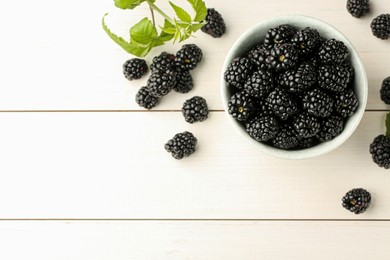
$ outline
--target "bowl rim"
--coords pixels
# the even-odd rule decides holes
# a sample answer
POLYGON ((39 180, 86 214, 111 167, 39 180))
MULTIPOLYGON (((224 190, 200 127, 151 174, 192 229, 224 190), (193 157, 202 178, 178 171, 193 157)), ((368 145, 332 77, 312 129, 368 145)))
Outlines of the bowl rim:
MULTIPOLYGON (((257 146, 262 152, 279 158, 288 159, 305 159, 320 156, 338 148, 350 138, 360 123, 366 108, 368 96, 368 83, 366 71, 359 53, 348 38, 336 28, 332 25, 322 20, 309 16, 292 14, 294 15, 282 15, 273 17, 258 23, 246 30, 233 44, 230 48, 225 58, 220 76, 221 97, 223 106, 225 113, 228 117, 230 122, 238 132, 244 138, 252 144, 257 146), (348 47, 349 53, 349 59, 352 59, 354 70, 359 73, 360 83, 359 91, 354 91, 359 101, 358 109, 355 112, 347 121, 341 134, 333 139, 310 148, 299 150, 284 150, 267 145, 257 141, 249 136, 243 128, 227 111, 227 107, 229 94, 228 88, 224 79, 224 73, 228 65, 232 62, 234 58, 238 57, 238 48, 242 45, 246 43, 248 39, 258 33, 259 29, 267 30, 281 24, 291 24, 299 28, 310 27, 317 29, 323 37, 324 34, 328 35, 327 39, 334 38, 342 41, 348 47), (303 23, 306 25, 297 25, 297 23, 303 23)), ((264 39, 264 35, 255 37, 264 39)))

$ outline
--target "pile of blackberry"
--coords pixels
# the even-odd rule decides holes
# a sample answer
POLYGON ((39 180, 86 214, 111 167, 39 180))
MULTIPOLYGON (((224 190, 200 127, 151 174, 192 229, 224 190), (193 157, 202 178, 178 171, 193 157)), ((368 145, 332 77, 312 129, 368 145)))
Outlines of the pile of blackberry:
POLYGON ((305 149, 333 139, 341 133, 349 117, 353 115, 359 104, 354 88, 354 69, 349 60, 349 50, 343 42, 336 39, 324 39, 315 28, 296 28, 288 24, 283 24, 268 30, 263 41, 257 43, 241 56, 234 59, 228 66, 223 75, 231 97, 228 103, 228 113, 242 125, 251 137, 258 141, 280 149, 291 150, 305 149))

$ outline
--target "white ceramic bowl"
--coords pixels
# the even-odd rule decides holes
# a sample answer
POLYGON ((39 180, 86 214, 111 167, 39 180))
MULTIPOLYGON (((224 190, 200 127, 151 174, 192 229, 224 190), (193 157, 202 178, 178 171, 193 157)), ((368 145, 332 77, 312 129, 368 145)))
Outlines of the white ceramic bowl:
POLYGON ((266 153, 280 158, 291 159, 303 159, 318 156, 334 150, 344 143, 354 132, 361 120, 364 113, 367 101, 368 86, 367 82, 367 78, 364 66, 356 50, 348 39, 334 27, 320 20, 310 17, 298 15, 289 15, 276 17, 257 24, 241 35, 237 41, 233 45, 226 56, 221 75, 221 87, 222 101, 226 112, 227 110, 227 105, 231 95, 224 79, 224 73, 234 58, 242 56, 254 45, 264 40, 265 35, 269 28, 275 27, 282 24, 289 24, 299 29, 309 27, 317 29, 321 36, 327 39, 334 38, 342 41, 349 49, 349 59, 355 70, 355 93, 359 101, 359 105, 356 111, 347 121, 341 134, 328 142, 321 143, 311 148, 299 150, 282 150, 259 142, 250 137, 245 130, 244 126, 237 122, 231 115, 225 112, 234 127, 241 135, 245 139, 254 145, 260 150, 266 153))

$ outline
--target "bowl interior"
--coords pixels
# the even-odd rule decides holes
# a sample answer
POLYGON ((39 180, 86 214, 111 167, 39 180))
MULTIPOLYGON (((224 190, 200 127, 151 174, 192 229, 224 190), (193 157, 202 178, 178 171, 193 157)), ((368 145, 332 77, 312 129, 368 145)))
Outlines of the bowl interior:
POLYGON ((318 30, 321 36, 327 39, 335 38, 342 41, 348 48, 350 53, 348 58, 355 70, 354 77, 354 90, 359 102, 358 108, 352 116, 347 120, 342 133, 330 141, 321 143, 311 148, 299 150, 282 150, 259 142, 251 138, 245 130, 244 126, 239 123, 226 112, 232 124, 241 135, 264 152, 281 158, 292 159, 301 159, 313 157, 321 155, 337 148, 349 138, 357 127, 364 113, 367 101, 368 86, 366 73, 362 62, 356 50, 348 39, 340 32, 332 26, 320 20, 310 17, 298 15, 290 15, 286 16, 281 16, 270 19, 254 26, 244 33, 233 45, 228 53, 222 68, 221 79, 221 90, 222 100, 225 111, 227 111, 227 104, 231 94, 224 80, 224 73, 231 62, 237 57, 243 56, 252 46, 263 41, 269 28, 275 27, 284 24, 289 24, 299 29, 310 27, 318 30))

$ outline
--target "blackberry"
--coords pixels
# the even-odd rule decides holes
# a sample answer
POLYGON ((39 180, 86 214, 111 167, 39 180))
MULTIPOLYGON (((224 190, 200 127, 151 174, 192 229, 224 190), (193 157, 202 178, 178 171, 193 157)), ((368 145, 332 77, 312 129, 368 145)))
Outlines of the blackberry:
POLYGON ((264 116, 259 116, 252 119, 248 122, 246 124, 246 130, 249 135, 256 140, 262 142, 266 142, 272 139, 278 134, 279 130, 279 124, 277 120, 272 116, 266 116, 268 115, 264 116))
POLYGON ((150 70, 153 72, 160 71, 164 72, 167 70, 175 70, 175 66, 174 62, 175 58, 175 55, 172 54, 167 52, 163 52, 157 56, 154 57, 150 66, 150 70))
POLYGON ((156 97, 150 94, 149 88, 145 86, 139 89, 135 97, 135 100, 138 105, 147 109, 150 109, 154 107, 158 104, 159 99, 156 97))
POLYGON ((381 39, 388 39, 390 35, 390 14, 382 14, 373 19, 370 26, 372 31, 373 35, 381 39))
POLYGON ((139 79, 144 76, 147 72, 148 71, 148 67, 145 60, 137 58, 133 58, 126 61, 123 65, 123 73, 125 77, 129 80, 139 79))
POLYGON ((308 113, 317 117, 327 117, 332 113, 333 107, 333 101, 332 97, 325 92, 317 88, 307 92, 302 99, 303 107, 308 113))
POLYGON ((324 65, 318 68, 318 83, 320 88, 327 90, 335 92, 341 92, 346 89, 348 84, 350 80, 350 73, 343 66, 339 65, 324 65))
POLYGON ((342 198, 342 206, 346 209, 356 214, 359 214, 365 212, 370 205, 371 201, 371 197, 370 193, 366 190, 362 188, 354 188, 346 193, 342 198))
POLYGON ((243 85, 247 78, 252 72, 252 64, 250 60, 249 59, 244 57, 245 58, 238 58, 234 59, 232 63, 230 63, 226 70, 224 74, 224 78, 227 83, 237 89, 242 89, 243 85))
POLYGON ((315 136, 320 130, 320 124, 317 119, 317 118, 313 116, 306 113, 302 113, 294 117, 292 125, 293 125, 295 131, 299 137, 303 138, 307 138, 315 136))
POLYGON ((347 4, 346 7, 349 13, 353 16, 359 18, 363 16, 367 13, 369 12, 369 0, 347 0, 347 4))
POLYGON ((327 40, 321 45, 319 49, 318 54, 319 59, 322 64, 341 64, 347 57, 349 53, 348 49, 343 42, 335 39, 330 39, 328 40, 327 40))
POLYGON ((207 14, 205 20, 206 20, 206 24, 201 28, 201 31, 210 35, 214 38, 218 38, 222 36, 226 31, 226 26, 224 20, 219 12, 213 8, 208 8, 207 10, 207 14))
POLYGON ((372 156, 373 161, 379 166, 389 170, 390 166, 390 137, 383 135, 378 135, 378 136, 374 138, 373 142, 370 144, 369 151, 372 156))
POLYGON ((380 97, 383 102, 387 104, 390 104, 390 76, 386 78, 382 81, 382 84, 380 90, 380 97))
POLYGON ((295 30, 292 26, 287 24, 283 24, 278 26, 274 28, 270 28, 267 32, 265 37, 264 44, 268 46, 271 46, 283 44, 289 42, 294 35, 295 34, 295 30))
POLYGON ((279 71, 286 70, 295 66, 298 62, 298 52, 294 45, 286 43, 275 47, 270 50, 270 55, 266 58, 266 62, 268 67, 277 71, 279 71))
POLYGON ((318 139, 322 142, 328 141, 339 135, 343 131, 344 127, 344 119, 338 116, 330 116, 332 117, 327 118, 322 121, 321 122, 321 126, 320 130, 316 135, 318 139))
POLYGON ((176 159, 181 159, 184 157, 190 156, 191 154, 195 152, 197 143, 197 139, 191 132, 185 131, 186 132, 178 133, 164 145, 165 150, 171 153, 172 156, 176 159))
POLYGON ((345 61, 341 63, 341 67, 342 65, 349 73, 350 82, 351 82, 354 76, 354 68, 351 63, 347 60, 345 60, 345 61))
POLYGON ((266 103, 269 109, 270 110, 278 117, 283 120, 285 120, 290 116, 298 112, 298 106, 295 100, 284 91, 278 88, 276 89, 270 93, 266 100, 266 103))
POLYGON ((281 86, 289 92, 296 93, 301 93, 311 88, 316 82, 316 72, 315 68, 312 64, 308 63, 302 63, 295 69, 288 70, 280 73, 278 82, 280 86, 281 86))
POLYGON ((182 107, 182 113, 187 123, 201 122, 207 119, 208 117, 208 107, 206 101, 203 97, 197 96, 195 96, 185 101, 182 107))
POLYGON ((275 147, 286 150, 294 148, 298 146, 299 140, 297 136, 295 135, 294 130, 290 125, 287 125, 282 127, 274 139, 271 141, 274 147, 275 147))
POLYGON ((176 72, 167 70, 168 71, 162 72, 164 71, 158 71, 151 74, 147 82, 147 85, 149 89, 151 95, 155 96, 156 97, 161 97, 167 95, 173 88, 176 83, 176 72))
POLYGON ((348 89, 343 92, 339 93, 338 92, 335 96, 334 111, 338 114, 345 118, 352 116, 359 104, 358 100, 355 94, 352 89, 348 89))
POLYGON ((268 69, 268 65, 266 61, 266 59, 269 55, 271 50, 264 45, 262 43, 251 48, 247 55, 250 60, 252 61, 253 65, 257 66, 258 69, 268 69))
POLYGON ((319 142, 319 140, 314 136, 306 138, 300 138, 297 146, 301 149, 305 149, 310 148, 316 146, 319 142))
POLYGON ((239 92, 233 95, 232 95, 228 103, 228 113, 234 118, 239 121, 245 121, 253 115, 255 110, 254 104, 254 100, 244 92, 239 92))
POLYGON ((291 42, 295 44, 300 53, 302 57, 308 57, 312 55, 319 47, 321 45, 321 41, 319 32, 315 29, 313 28, 307 27, 304 29, 299 31, 295 34, 291 40, 291 42))
POLYGON ((203 53, 202 55, 202 51, 197 45, 193 44, 186 44, 181 47, 181 48, 176 54, 175 62, 175 66, 180 69, 183 70, 191 70, 195 68, 202 59, 203 53))
POLYGON ((174 91, 181 93, 187 93, 192 90, 194 85, 192 76, 191 75, 190 71, 186 70, 182 71, 178 71, 176 77, 176 83, 173 88, 174 91))
POLYGON ((272 73, 269 71, 263 70, 259 70, 255 72, 246 80, 246 81, 244 85, 244 89, 250 96, 257 97, 265 98, 270 92, 274 87, 274 81, 272 73))

